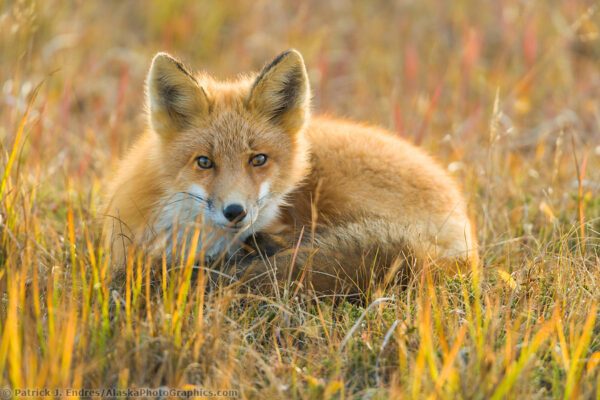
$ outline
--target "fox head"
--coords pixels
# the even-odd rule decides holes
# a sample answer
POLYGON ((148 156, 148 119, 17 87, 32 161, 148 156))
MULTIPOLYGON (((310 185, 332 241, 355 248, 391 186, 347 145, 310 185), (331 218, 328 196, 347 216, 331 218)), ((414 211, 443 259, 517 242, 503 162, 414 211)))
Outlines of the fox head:
POLYGON ((148 106, 151 125, 155 134, 160 138, 157 155, 164 167, 163 175, 169 182, 169 193, 165 193, 166 211, 181 211, 185 203, 186 219, 198 216, 216 227, 243 232, 261 229, 273 221, 284 198, 303 178, 307 163, 307 149, 302 133, 309 116, 310 91, 305 65, 299 52, 292 50, 280 54, 258 74, 229 82, 219 82, 206 75, 191 73, 182 63, 165 53, 159 53, 154 57, 147 79, 148 106))

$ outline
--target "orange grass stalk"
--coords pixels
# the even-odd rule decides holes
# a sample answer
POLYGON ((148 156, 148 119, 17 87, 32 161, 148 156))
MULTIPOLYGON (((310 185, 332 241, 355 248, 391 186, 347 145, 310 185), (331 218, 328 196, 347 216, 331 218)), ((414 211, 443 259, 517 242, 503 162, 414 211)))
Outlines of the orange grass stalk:
POLYGON ((550 335, 556 324, 556 316, 549 321, 543 324, 539 331, 537 331, 532 340, 527 345, 522 348, 520 356, 518 360, 514 361, 508 370, 506 375, 500 383, 489 400, 499 400, 505 398, 517 380, 519 376, 530 360, 537 352, 540 347, 550 335))
POLYGON ((577 345, 571 357, 572 362, 568 370, 565 390, 564 399, 571 399, 576 397, 580 377, 586 360, 582 358, 589 347, 592 331, 597 313, 597 302, 595 299, 590 308, 583 327, 582 332, 577 341, 577 345))
POLYGON ((28 102, 26 110, 23 116, 19 125, 15 139, 0 185, 0 199, 3 198, 9 176, 19 147, 26 122, 30 112, 36 99, 40 89, 43 82, 41 82, 34 90, 30 99, 28 102))

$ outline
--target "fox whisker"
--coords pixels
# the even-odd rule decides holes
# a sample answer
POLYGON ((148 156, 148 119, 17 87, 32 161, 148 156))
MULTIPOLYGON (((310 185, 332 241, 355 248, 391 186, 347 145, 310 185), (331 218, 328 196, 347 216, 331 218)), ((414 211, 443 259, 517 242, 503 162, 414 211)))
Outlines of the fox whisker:
POLYGON ((266 205, 268 201, 274 200, 274 196, 270 194, 268 194, 262 197, 257 200, 257 204, 258 208, 262 208, 266 205))
MULTIPOLYGON (((192 200, 199 202, 201 204, 205 204, 208 208, 212 208, 212 203, 210 200, 203 197, 190 192, 182 191, 175 193, 175 195, 182 194, 189 196, 192 200)), ((185 198, 179 198, 171 201, 166 204, 166 206, 187 200, 188 200, 188 197, 183 197, 185 198)))

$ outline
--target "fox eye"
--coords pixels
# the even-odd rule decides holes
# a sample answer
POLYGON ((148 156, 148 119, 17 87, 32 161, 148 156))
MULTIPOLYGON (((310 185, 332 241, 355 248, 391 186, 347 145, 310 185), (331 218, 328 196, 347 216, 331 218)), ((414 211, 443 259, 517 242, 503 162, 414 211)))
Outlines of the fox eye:
POLYGON ((251 165, 256 167, 264 165, 266 162, 268 157, 264 154, 259 154, 254 156, 253 156, 250 161, 251 165))
POLYGON ((195 160, 198 166, 203 169, 210 169, 214 167, 214 163, 208 158, 204 156, 200 156, 195 159, 195 160))

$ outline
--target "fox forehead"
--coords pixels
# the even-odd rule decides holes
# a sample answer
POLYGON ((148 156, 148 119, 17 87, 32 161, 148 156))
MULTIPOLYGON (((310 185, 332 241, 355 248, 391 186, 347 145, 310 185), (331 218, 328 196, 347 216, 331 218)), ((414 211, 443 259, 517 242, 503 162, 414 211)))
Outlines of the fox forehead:
POLYGON ((195 126, 190 127, 186 132, 182 132, 167 145, 180 154, 192 153, 188 156, 201 155, 224 158, 236 158, 240 156, 246 156, 259 152, 275 152, 280 153, 293 150, 293 142, 290 137, 276 127, 249 112, 236 109, 217 109, 212 111, 195 126))

